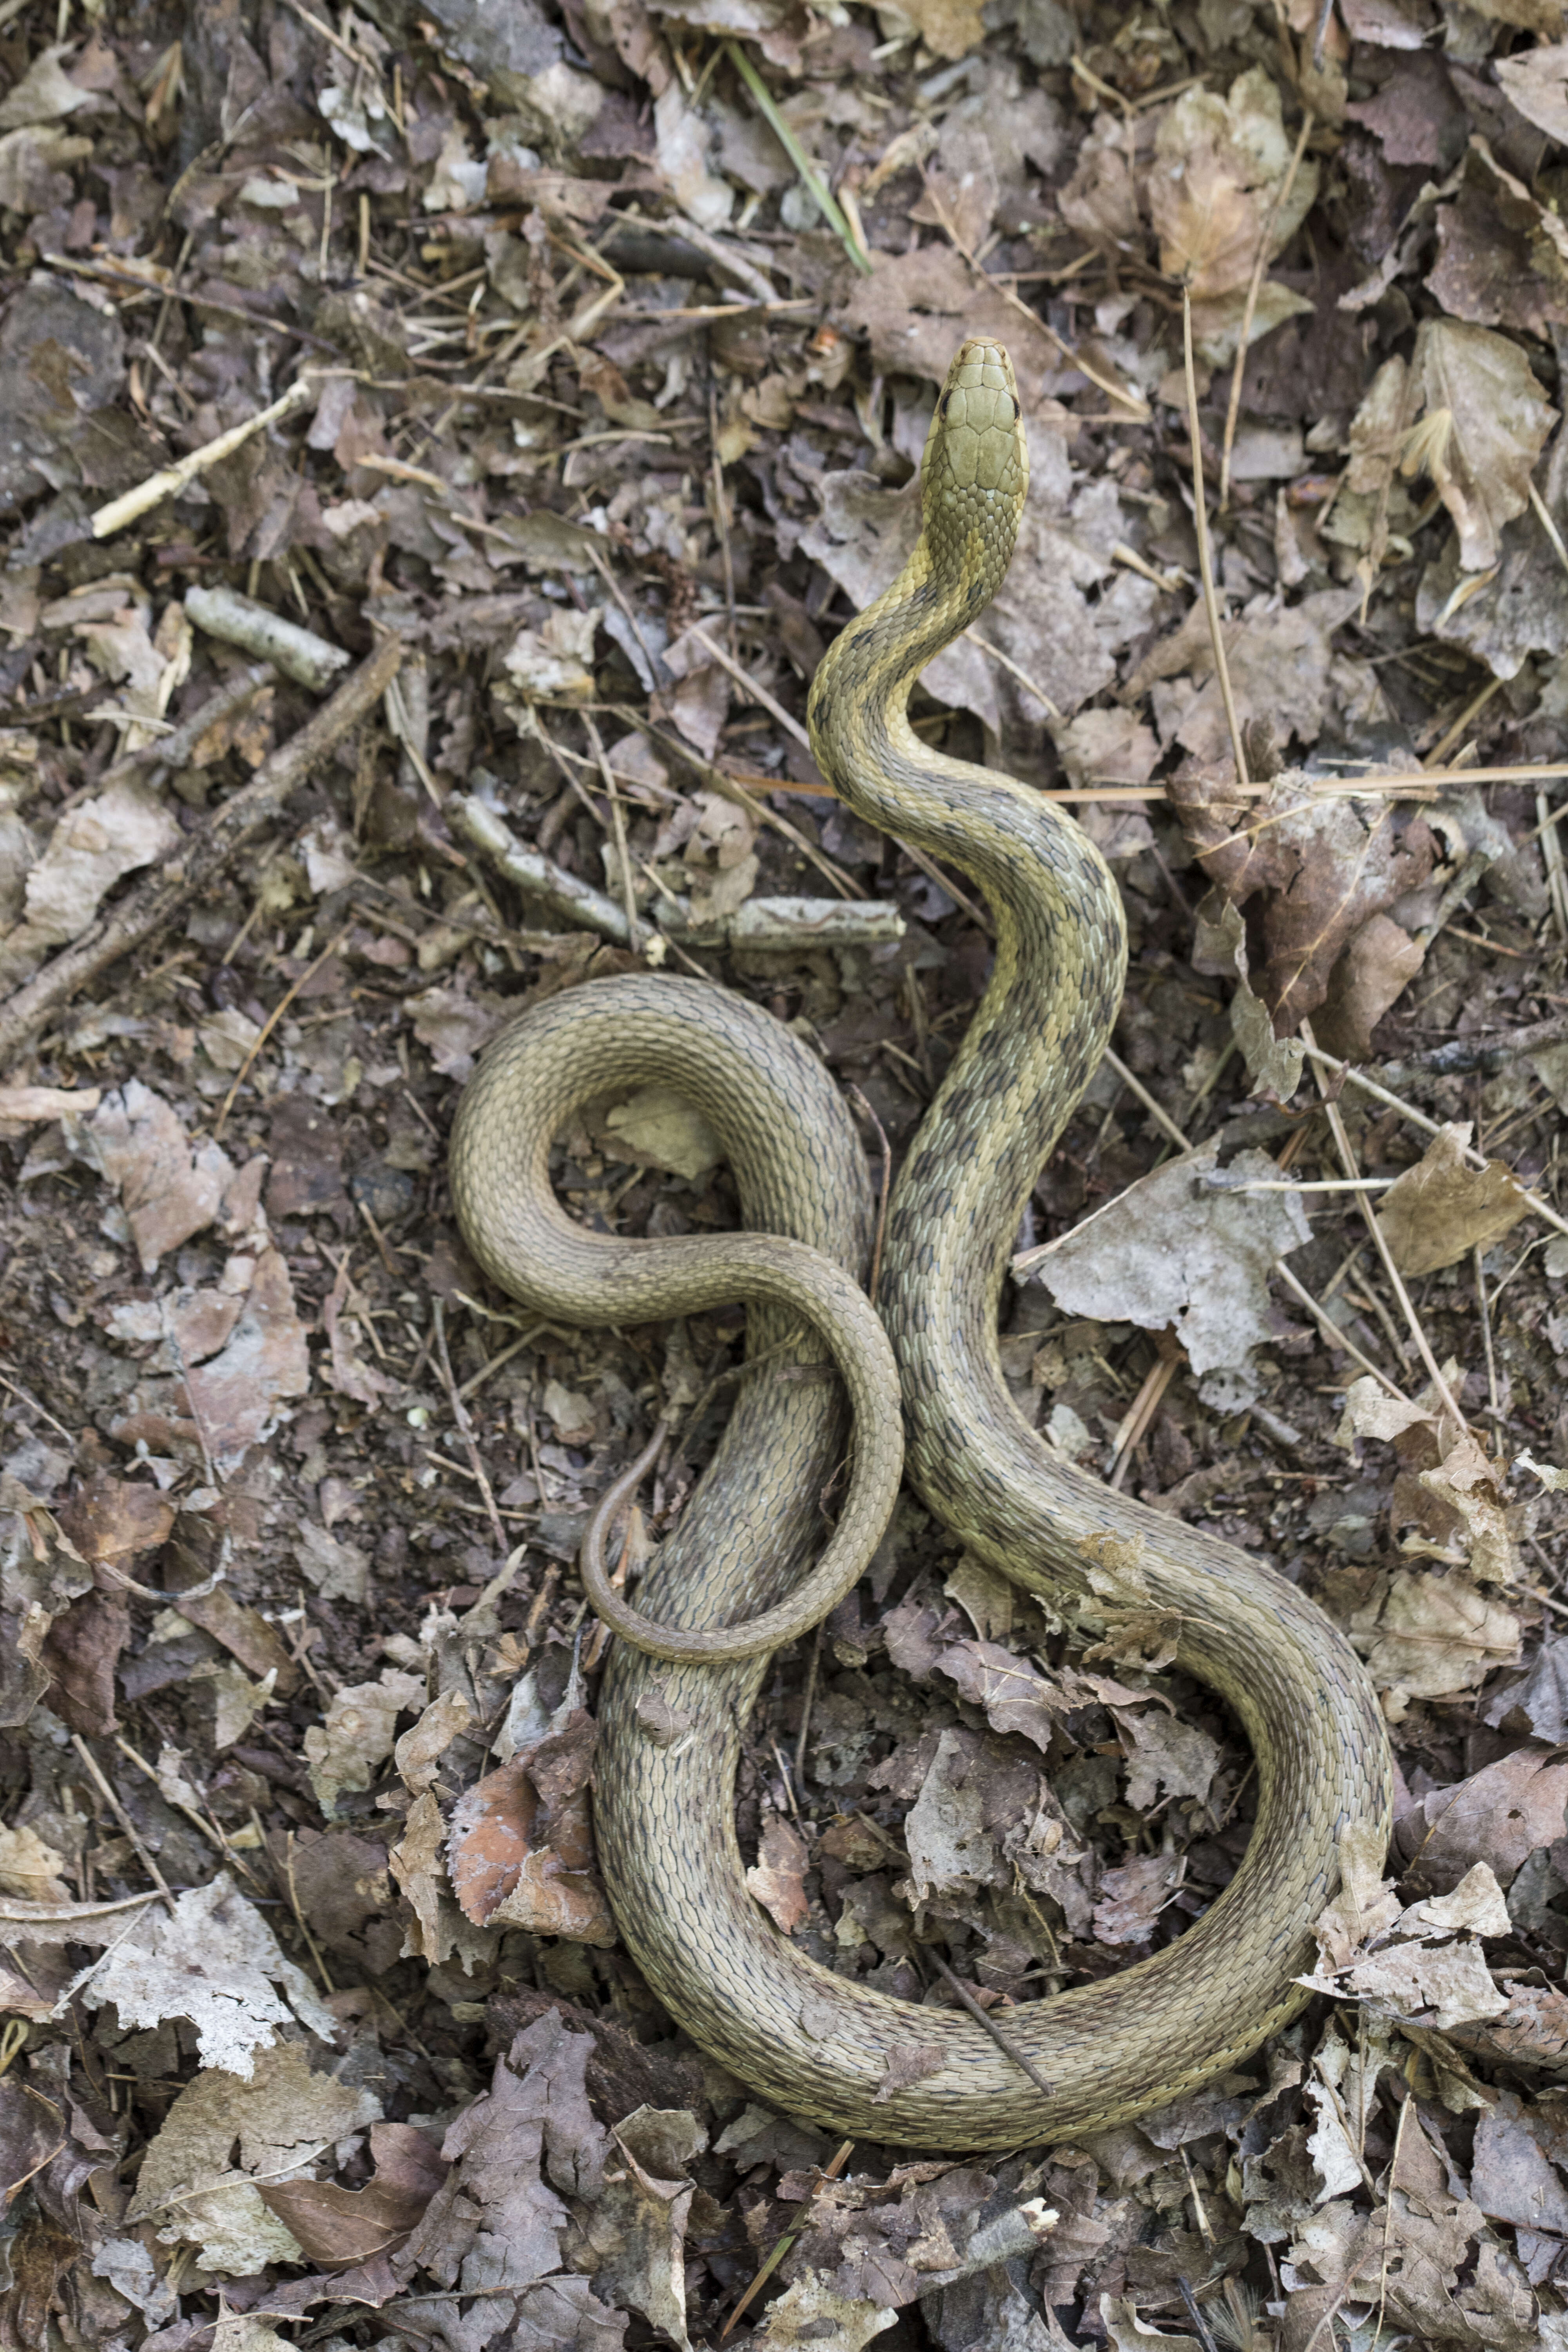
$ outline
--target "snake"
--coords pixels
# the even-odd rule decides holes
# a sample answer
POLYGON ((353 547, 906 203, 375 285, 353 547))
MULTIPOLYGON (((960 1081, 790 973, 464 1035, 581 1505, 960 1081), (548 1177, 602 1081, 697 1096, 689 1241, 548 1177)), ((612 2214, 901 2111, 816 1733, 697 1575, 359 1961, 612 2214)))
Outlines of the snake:
MULTIPOLYGON (((1119 890, 1086 830, 1034 788, 928 747, 908 719, 908 696, 924 667, 984 611, 1011 562, 1028 482, 1027 433, 1007 352, 993 340, 965 340, 939 393, 921 466, 921 534, 900 574, 828 646, 808 694, 809 735, 823 778, 857 815, 971 881, 987 904, 995 945, 989 982, 906 1153, 886 1212, 876 1309, 862 1288, 875 1225, 867 1151, 818 1053, 772 1012, 713 981, 645 969, 586 981, 530 1007, 488 1047, 458 1105, 448 1160, 452 1202, 468 1248, 486 1274, 534 1313, 584 1328, 631 1329, 743 1305, 749 1364, 710 1462, 629 1598, 596 1561, 597 1601, 614 1629, 599 1696, 594 1805, 598 1859, 622 1942, 665 2010, 752 2095, 810 2125, 872 2142, 947 2153, 1058 2146, 1157 2109, 1242 2064, 1306 2002, 1314 1920, 1338 1891, 1347 1832, 1389 1830, 1391 1770, 1385 1726, 1363 1664, 1325 1613, 1266 1560, 1110 1488, 1047 1444, 1014 1403, 1002 1370, 997 1320, 1009 1254, 1037 1176, 1102 1058, 1122 998, 1127 950, 1119 890), (1257 1764, 1256 1822, 1231 1883, 1178 1935, 1121 1972, 993 2011, 994 2032, 935 1987, 911 2002, 816 1959, 773 1924, 750 1889, 734 1820, 737 1761, 773 1651, 814 1626, 848 1593, 886 1529, 903 1470, 922 1506, 975 1558, 1041 1600, 1060 1627, 1117 1648, 1157 1626, 1173 1665, 1217 1695, 1237 1717, 1257 1764), (710 1123, 737 1185, 743 1230, 638 1236, 589 1230, 552 1193, 551 1146, 574 1113, 647 1087, 675 1088, 710 1123)), ((597 1541, 644 1467, 647 1454, 610 1488, 595 1515, 597 1541)))

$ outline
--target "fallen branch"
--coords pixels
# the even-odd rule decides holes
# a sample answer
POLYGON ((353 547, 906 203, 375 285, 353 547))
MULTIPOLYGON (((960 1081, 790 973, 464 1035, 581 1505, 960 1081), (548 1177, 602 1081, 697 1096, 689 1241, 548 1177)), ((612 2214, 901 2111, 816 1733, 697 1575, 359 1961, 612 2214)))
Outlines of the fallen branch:
POLYGON ((205 887, 240 847, 276 819, 297 790, 339 740, 374 709, 399 668, 403 648, 395 637, 384 638, 310 720, 268 759, 251 782, 226 800, 166 863, 0 1005, 0 1070, 85 985, 154 936, 182 903, 205 887))

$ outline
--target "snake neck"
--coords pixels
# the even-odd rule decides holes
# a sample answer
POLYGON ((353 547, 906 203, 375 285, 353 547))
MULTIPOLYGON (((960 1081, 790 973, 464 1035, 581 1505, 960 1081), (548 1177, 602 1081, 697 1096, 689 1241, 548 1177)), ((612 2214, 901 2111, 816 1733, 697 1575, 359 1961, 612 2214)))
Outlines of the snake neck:
POLYGON ((1007 1258, 1034 1181, 1100 1062, 1120 1006, 1126 965, 1125 925, 1119 894, 1100 855, 1076 824, 1008 776, 931 752, 908 723, 907 698, 921 667, 961 631, 976 599, 961 580, 945 587, 921 545, 894 586, 837 641, 817 673, 809 707, 815 749, 827 781, 860 816, 963 873, 983 894, 995 926, 992 975, 963 1043, 925 1116, 893 1195, 880 1304, 901 1367, 913 1454, 947 1444, 951 1431, 923 1430, 928 1397, 1005 1396, 996 1345, 996 1312, 1007 1258))

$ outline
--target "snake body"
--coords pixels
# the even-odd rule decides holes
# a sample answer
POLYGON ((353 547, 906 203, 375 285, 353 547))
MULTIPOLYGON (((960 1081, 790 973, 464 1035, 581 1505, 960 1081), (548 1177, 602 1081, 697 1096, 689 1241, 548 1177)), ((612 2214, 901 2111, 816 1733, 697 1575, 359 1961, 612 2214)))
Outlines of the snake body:
POLYGON ((744 1298, 751 1355, 759 1356, 708 1473, 642 1585, 636 1647, 614 1645, 601 1699, 595 1815, 601 1862, 622 1937, 659 2000, 749 2089, 803 2118, 879 2141, 957 2151, 1060 2141, 1159 2106, 1247 2057, 1300 2007, 1311 1920, 1335 1891, 1343 1829, 1388 1822, 1390 1770, 1384 1723, 1361 1663, 1318 1608, 1260 1560, 1113 1494, 1047 1449, 1010 1402, 998 1360, 996 1316, 1008 1250, 1035 1176, 1101 1056, 1120 1001, 1126 958, 1120 901, 1103 861, 1080 829, 1017 782, 928 751, 907 723, 907 694, 922 667, 984 607, 1008 565, 1026 485, 1026 448, 1008 359, 995 343, 965 342, 941 394, 922 463, 922 535, 898 581, 837 639, 816 673, 808 714, 820 768, 857 813, 963 872, 985 896, 997 935, 992 980, 903 1166, 889 1215, 879 1297, 891 1357, 858 1287, 870 1233, 864 1161, 845 1109, 819 1065, 780 1023, 721 988, 649 974, 586 984, 523 1016, 489 1052, 460 1108, 450 1159, 453 1195, 468 1242, 489 1274, 534 1309, 585 1325, 637 1324, 744 1298), (977 1555, 1089 1630, 1149 1612, 1175 1631, 1177 1664, 1224 1696, 1242 1721, 1258 1765, 1258 1823, 1233 1883, 1186 1934, 1127 1973, 1005 2012, 1005 2029, 1051 2096, 965 2014, 899 2000, 815 1963, 773 1927, 748 1893, 731 1814, 739 1738, 774 1643, 810 1624, 849 1587, 890 1506, 899 1473, 900 1391, 910 1475, 923 1501, 977 1555), (563 1216, 547 1186, 548 1143, 573 1108, 620 1087, 675 1084, 709 1116, 727 1149, 748 1232, 639 1242, 588 1234, 563 1216), (824 1340, 844 1376, 853 1418, 853 1474, 823 1559, 823 1499, 843 1454, 841 1407, 818 1372, 824 1340))

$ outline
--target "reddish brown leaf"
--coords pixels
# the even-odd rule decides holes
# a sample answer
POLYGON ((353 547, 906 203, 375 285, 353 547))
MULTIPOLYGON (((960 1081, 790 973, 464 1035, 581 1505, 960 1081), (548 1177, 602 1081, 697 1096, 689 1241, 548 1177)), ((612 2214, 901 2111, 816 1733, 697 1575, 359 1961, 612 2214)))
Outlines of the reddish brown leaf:
POLYGON ((88 1738, 110 1736, 118 1728, 113 1697, 115 1667, 129 1633, 129 1610, 123 1598, 93 1591, 79 1596, 51 1625, 40 1655, 53 1676, 47 1702, 71 1730, 88 1738))
POLYGON ((175 1515, 174 1506, 153 1487, 142 1482, 118 1479, 106 1471, 99 1471, 58 1513, 60 1528, 86 1561, 101 1562, 127 1559, 162 1546, 172 1530, 175 1515))
POLYGON ((322 2265, 360 2263, 400 2242, 419 2221, 449 2168, 426 2134, 409 2125, 381 2123, 371 2126, 370 2141, 376 2171, 367 2187, 355 2192, 331 2182, 296 2181, 258 2185, 258 2195, 291 2232, 309 2259, 322 2265))

